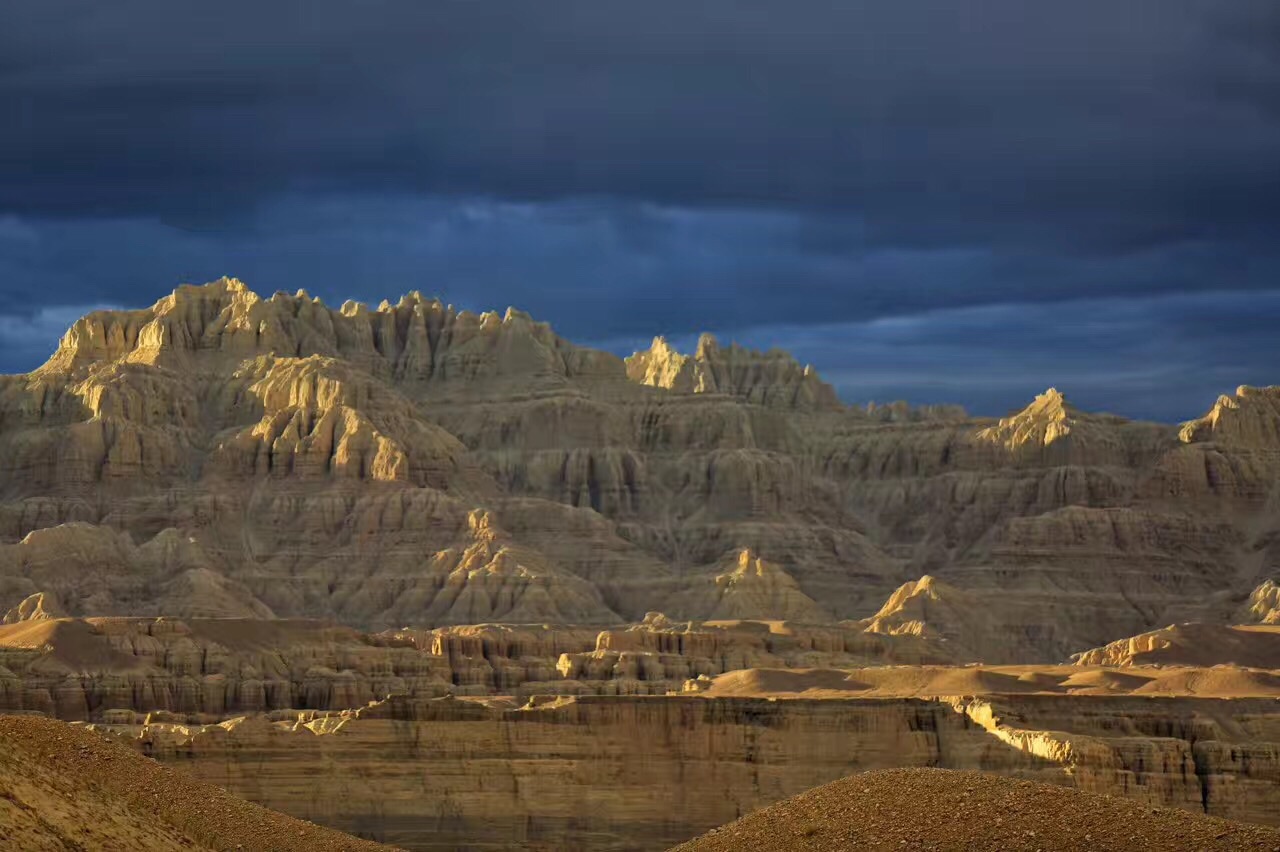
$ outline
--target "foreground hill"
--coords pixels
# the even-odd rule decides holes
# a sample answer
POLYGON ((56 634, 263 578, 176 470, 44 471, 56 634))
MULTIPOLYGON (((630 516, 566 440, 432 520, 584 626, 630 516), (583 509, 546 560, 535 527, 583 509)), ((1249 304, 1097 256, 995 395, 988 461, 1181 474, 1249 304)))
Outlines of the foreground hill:
POLYGON ((974 419, 953 408, 844 407, 817 374, 780 351, 758 352, 704 338, 689 356, 661 341, 628 359, 574 345, 519 311, 475 315, 411 293, 395 304, 328 306, 302 292, 261 298, 237 280, 183 287, 146 310, 97 312, 73 324, 49 362, 31 374, 0 377, 0 613, 38 595, 42 611, 65 615, 332 619, 365 630, 490 622, 622 624, 656 610, 676 619, 860 620, 876 616, 873 632, 940 637, 965 658, 996 662, 1048 662, 1176 621, 1225 621, 1280 567, 1280 527, 1273 494, 1280 475, 1280 390, 1242 388, 1183 429, 1082 412, 1052 389, 1004 420, 974 419))
POLYGON ((46 850, 99 849, 148 851, 251 849, 374 852, 391 848, 364 841, 245 802, 220 789, 164 767, 129 748, 86 729, 36 717, 0 716, 0 847, 35 852, 46 850))
POLYGON ((1064 787, 976 773, 929 769, 907 769, 870 772, 845 778, 772 805, 675 848, 672 852, 786 852, 920 848, 943 850, 1208 850, 1271 850, 1280 845, 1280 830, 1193 815, 1181 810, 1149 807, 1129 800, 1081 792, 1064 787))

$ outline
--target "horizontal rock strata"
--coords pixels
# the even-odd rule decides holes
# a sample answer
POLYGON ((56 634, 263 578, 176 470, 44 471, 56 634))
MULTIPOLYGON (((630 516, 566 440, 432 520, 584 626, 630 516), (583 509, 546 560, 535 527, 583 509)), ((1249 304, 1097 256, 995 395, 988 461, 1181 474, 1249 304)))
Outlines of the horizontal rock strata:
POLYGON ((1280 812, 1280 715, 1273 700, 1229 700, 1028 696, 990 698, 777 700, 763 698, 619 697, 548 698, 523 707, 493 699, 392 700, 349 713, 255 716, 201 728, 161 723, 113 726, 146 753, 270 807, 413 849, 473 848, 486 845, 540 849, 657 850, 796 792, 857 771, 898 766, 937 766, 993 772, 1135 797, 1145 802, 1245 820, 1275 823, 1280 812))
POLYGON ((411 293, 393 304, 327 306, 304 292, 261 297, 233 278, 183 287, 145 310, 96 312, 73 324, 49 362, 31 374, 0 377, 0 613, 42 594, 42 611, 72 615, 331 619, 367 631, 490 622, 618 624, 661 610, 673 618, 855 621, 870 618, 902 584, 931 576, 957 605, 933 607, 944 621, 920 628, 995 662, 1051 661, 1177 621, 1217 621, 1245 606, 1250 592, 1280 569, 1280 442, 1277 389, 1242 388, 1181 429, 1080 411, 1054 389, 1003 420, 972 418, 950 407, 843 406, 816 373, 780 351, 757 352, 705 336, 690 355, 661 341, 626 360, 572 344, 519 310, 475 315, 411 293), (954 641, 973 606, 1003 626, 965 644, 954 641))

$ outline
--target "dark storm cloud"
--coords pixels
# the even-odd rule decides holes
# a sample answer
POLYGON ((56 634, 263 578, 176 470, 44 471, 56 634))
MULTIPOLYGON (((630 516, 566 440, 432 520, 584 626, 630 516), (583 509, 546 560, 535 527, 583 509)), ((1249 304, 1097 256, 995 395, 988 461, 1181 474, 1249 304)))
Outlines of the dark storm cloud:
MULTIPOLYGON (((913 316, 858 323, 781 327, 732 335, 745 344, 757 346, 781 345, 806 362, 843 365, 823 373, 846 400, 906 400, 918 404, 963 399, 971 412, 994 416, 1024 407, 1036 394, 1055 385, 1080 407, 1176 423, 1203 414, 1220 393, 1231 393, 1240 384, 1265 385, 1275 383, 1275 365, 1280 362, 1280 338, 1274 332, 1274 318, 1280 315, 1280 293, 1184 294, 1141 299, 1087 299, 1049 306, 997 305, 935 311, 913 316)), ((692 347, 692 336, 675 343, 692 347)))
POLYGON ((0 205, 20 213, 155 213, 207 223, 286 187, 380 188, 530 199, 605 195, 696 206, 709 203, 853 208, 863 212, 874 239, 934 242, 1033 238, 1101 248, 1215 235, 1278 213, 1280 126, 1271 105, 1280 90, 1272 0, 1097 0, 1055 5, 998 0, 970 3, 918 0, 889 4, 723 0, 633 2, 339 2, 190 4, 142 0, 108 4, 53 0, 8 15, 0 36, 0 106, 17 124, 0 142, 0 157, 15 165, 0 189, 0 205))
MULTIPOLYGON (((943 378, 966 351, 998 359, 991 339, 1055 338, 1045 323, 1099 306, 1128 305, 1143 341, 1126 373, 1153 376, 1195 339, 1209 357, 1184 361, 1202 380, 1180 382, 1178 405, 1196 411, 1214 365, 1254 335, 1250 322, 1276 319, 1280 220, 1280 9, 1273 0, 1101 0, 1054 4, 1013 0, 785 3, 750 0, 540 2, 467 0, 275 3, 46 0, 0 10, 0 369, 27 369, 38 359, 35 332, 88 305, 147 305, 178 281, 237 274, 262 291, 305 287, 330 299, 379 299, 418 287, 474 309, 520 304, 575 338, 627 340, 713 328, 766 341, 775 331, 833 375, 892 365, 909 393, 931 380, 937 396, 999 407, 1041 381, 1031 361, 1010 361, 1008 391, 943 378), (955 347, 899 342, 859 349, 858 336, 823 337, 825 326, 885 335, 882 322, 917 322, 955 347), (1203 309, 1180 324, 1164 310, 1189 298, 1203 309)), ((1045 355, 1104 395, 1102 330, 1090 324, 1045 355)), ((861 379, 841 386, 859 396, 886 388, 861 379)), ((1156 412, 1155 402, 1133 402, 1126 413, 1156 412)), ((1277 354, 1259 343, 1251 365, 1277 354)))
MULTIPOLYGON (((557 329, 573 338, 696 332, 704 328, 739 329, 779 323, 804 324, 916 314, 938 308, 1004 303, 1028 304, 1120 296, 1138 297, 1208 289, 1265 290, 1280 281, 1280 260, 1213 243, 1185 243, 1105 257, 973 246, 899 249, 868 244, 858 218, 748 209, 674 209, 650 205, 595 202, 521 203, 471 199, 429 199, 303 195, 265 202, 230 229, 192 232, 149 220, 0 220, 0 282, 46 281, 35 304, 149 303, 180 281, 203 281, 234 273, 262 292, 303 287, 336 304, 349 297, 377 302, 416 288, 474 310, 514 304, 555 321, 557 329), (848 234, 846 244, 834 245, 836 232, 848 234)), ((0 290, 0 313, 30 313, 33 307, 28 290, 0 290)))

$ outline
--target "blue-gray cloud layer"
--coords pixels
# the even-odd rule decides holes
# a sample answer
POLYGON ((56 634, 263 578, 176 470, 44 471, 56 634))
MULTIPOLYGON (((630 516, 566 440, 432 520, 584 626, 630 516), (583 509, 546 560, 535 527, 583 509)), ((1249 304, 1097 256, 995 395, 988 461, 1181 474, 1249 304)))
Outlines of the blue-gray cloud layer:
POLYGON ((576 339, 629 342, 709 328, 753 342, 782 342, 816 363, 850 395, 955 400, 999 412, 1048 383, 1125 414, 1189 417, 1239 381, 1267 381, 1280 349, 1267 332, 1280 315, 1280 7, 1270 0, 1088 0, 1064 5, 1010 0, 780 3, 745 0, 544 3, 467 1, 274 4, 48 1, 0 16, 0 370, 33 367, 53 344, 32 339, 85 305, 149 303, 177 282, 235 273, 260 290, 307 288, 326 297, 380 299, 416 287, 469 307, 525 306, 576 339))

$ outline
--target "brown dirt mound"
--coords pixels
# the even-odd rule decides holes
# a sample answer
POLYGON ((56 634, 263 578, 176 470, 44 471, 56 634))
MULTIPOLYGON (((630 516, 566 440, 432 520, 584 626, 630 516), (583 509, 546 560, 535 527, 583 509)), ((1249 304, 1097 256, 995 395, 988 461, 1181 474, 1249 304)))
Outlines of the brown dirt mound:
POLYGON ((223 790, 167 768, 91 730, 37 717, 0 715, 0 848, 28 850, 140 850, 347 850, 365 852, 391 849, 262 808, 234 797, 223 790))
POLYGON ((1137 850, 1272 850, 1280 848, 1280 830, 1211 818, 1174 809, 1154 808, 1128 799, 1085 793, 1069 788, 976 773, 931 769, 900 769, 859 774, 822 786, 758 811, 674 848, 672 852, 740 852, 931 849, 936 850, 1137 850))

